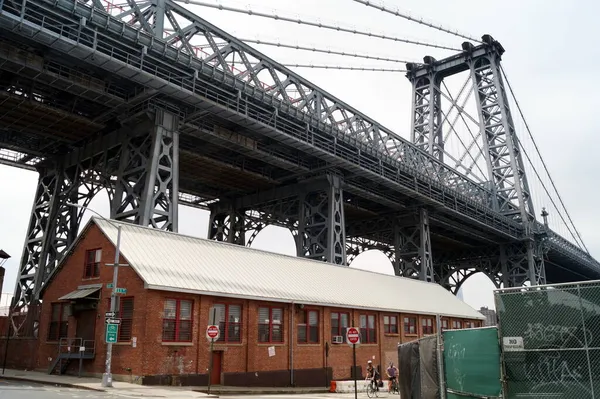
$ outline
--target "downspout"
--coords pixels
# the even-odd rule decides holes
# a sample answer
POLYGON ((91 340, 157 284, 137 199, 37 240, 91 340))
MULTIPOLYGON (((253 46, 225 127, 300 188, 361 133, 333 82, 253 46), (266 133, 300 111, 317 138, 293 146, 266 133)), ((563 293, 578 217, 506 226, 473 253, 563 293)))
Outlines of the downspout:
POLYGON ((293 321, 294 317, 294 309, 295 305, 293 301, 291 302, 290 313, 289 345, 290 359, 289 363, 290 371, 290 386, 294 387, 294 353, 293 349, 294 337, 293 321))

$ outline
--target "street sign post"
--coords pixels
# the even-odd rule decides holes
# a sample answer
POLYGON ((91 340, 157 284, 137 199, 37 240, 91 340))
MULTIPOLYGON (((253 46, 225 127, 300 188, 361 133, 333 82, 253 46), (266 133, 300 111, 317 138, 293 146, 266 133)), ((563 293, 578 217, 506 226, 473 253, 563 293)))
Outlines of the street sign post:
POLYGON ((355 399, 357 399, 357 387, 356 364, 356 345, 360 343, 360 333, 358 329, 354 327, 349 327, 346 331, 346 342, 353 347, 353 373, 355 393, 355 399))
MULTIPOLYGON (((219 326, 214 324, 207 325, 206 336, 210 343, 210 352, 208 380, 208 390, 207 392, 210 396, 213 362, 213 349, 214 341, 219 338, 220 331, 219 330, 219 326)), ((211 311, 212 315, 211 319, 212 323, 218 323, 216 319, 217 309, 213 306, 211 311)))
POLYGON ((116 293, 119 294, 125 294, 127 293, 127 289, 125 288, 121 288, 117 287, 115 290, 116 293))
POLYGON ((117 324, 106 324, 106 331, 105 342, 108 343, 115 343, 117 342, 118 330, 119 325, 117 324))
POLYGON ((106 318, 112 318, 116 317, 118 312, 106 312, 105 315, 106 318))
POLYGON ((105 319, 106 324, 113 324, 120 325, 121 323, 121 319, 117 319, 108 317, 105 319))

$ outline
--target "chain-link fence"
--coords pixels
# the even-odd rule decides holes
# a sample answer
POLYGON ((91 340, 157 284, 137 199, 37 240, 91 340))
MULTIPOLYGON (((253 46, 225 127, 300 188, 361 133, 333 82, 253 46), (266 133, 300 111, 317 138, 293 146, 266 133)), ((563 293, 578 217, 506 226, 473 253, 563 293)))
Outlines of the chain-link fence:
POLYGON ((600 398, 600 282, 589 282, 496 290, 495 297, 504 361, 507 398, 532 398, 552 397, 569 399, 600 398))

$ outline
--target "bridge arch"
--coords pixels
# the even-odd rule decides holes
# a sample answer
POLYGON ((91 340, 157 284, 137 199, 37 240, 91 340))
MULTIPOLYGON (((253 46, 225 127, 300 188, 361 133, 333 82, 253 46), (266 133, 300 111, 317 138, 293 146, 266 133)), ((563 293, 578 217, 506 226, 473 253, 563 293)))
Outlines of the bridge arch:
POLYGON ((473 276, 478 276, 480 277, 475 279, 480 283, 485 283, 489 282, 495 288, 501 288, 501 280, 499 276, 487 271, 475 268, 460 268, 455 270, 440 282, 444 287, 450 290, 453 294, 457 295, 461 287, 473 276), (486 279, 482 279, 483 276, 487 277, 486 279))
POLYGON ((349 261, 349 267, 358 269, 393 275, 395 274, 392 260, 386 252, 380 249, 372 248, 374 249, 367 249, 361 250, 359 254, 352 257, 352 261, 349 261))
POLYGON ((296 245, 294 237, 290 229, 283 227, 272 225, 258 226, 257 229, 246 232, 246 246, 271 252, 287 255, 296 256, 296 245))

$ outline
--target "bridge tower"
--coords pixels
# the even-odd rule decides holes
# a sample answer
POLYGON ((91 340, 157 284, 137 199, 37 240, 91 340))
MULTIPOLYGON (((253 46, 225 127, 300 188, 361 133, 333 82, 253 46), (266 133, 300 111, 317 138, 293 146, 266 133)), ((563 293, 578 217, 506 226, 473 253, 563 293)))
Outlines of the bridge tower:
POLYGON ((500 244, 497 261, 500 269, 495 271, 504 286, 519 286, 528 281, 533 285, 545 283, 544 262, 539 241, 534 235, 535 215, 526 173, 501 71, 501 58, 505 49, 489 35, 483 35, 481 45, 475 46, 468 42, 463 43, 461 53, 439 61, 430 56, 424 57, 424 64, 407 64, 408 77, 413 87, 413 105, 411 137, 413 143, 439 160, 444 161, 446 137, 443 133, 441 103, 443 97, 451 102, 454 107, 461 108, 453 98, 443 95, 440 87, 445 78, 468 70, 473 86, 478 113, 479 135, 482 139, 482 150, 486 165, 488 182, 491 189, 490 204, 494 210, 517 221, 523 226, 525 239, 521 245, 508 245, 500 244))

